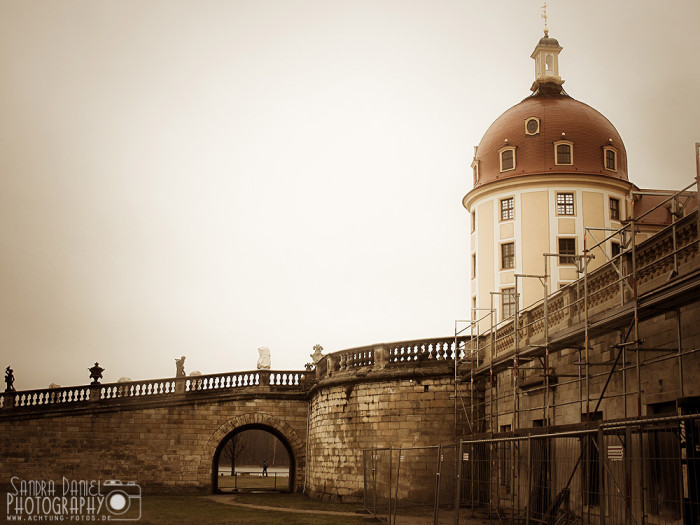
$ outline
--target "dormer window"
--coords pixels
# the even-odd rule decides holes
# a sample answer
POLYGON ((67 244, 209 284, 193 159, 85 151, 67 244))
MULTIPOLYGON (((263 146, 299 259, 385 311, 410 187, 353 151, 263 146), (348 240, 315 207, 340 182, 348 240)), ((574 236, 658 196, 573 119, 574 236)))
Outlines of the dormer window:
POLYGON ((525 122, 525 134, 531 136, 538 135, 540 131, 540 120, 536 117, 529 117, 525 122))
POLYGON ((604 166, 606 170, 613 171, 617 171, 617 152, 614 148, 610 147, 603 147, 604 157, 604 166))
POLYGON ((515 155, 515 147, 508 146, 500 149, 499 151, 500 161, 500 172, 510 171, 515 169, 516 162, 515 155))
POLYGON ((558 141, 554 143, 555 153, 555 165, 573 165, 573 142, 567 141, 558 141))

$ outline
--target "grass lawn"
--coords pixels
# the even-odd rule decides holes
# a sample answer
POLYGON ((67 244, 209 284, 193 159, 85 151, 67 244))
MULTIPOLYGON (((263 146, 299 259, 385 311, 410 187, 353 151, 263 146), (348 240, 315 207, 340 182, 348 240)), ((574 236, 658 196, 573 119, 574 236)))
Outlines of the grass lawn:
MULTIPOLYGON (((211 501, 197 496, 158 496, 144 495, 142 499, 141 518, 137 523, 159 525, 184 524, 212 525, 217 524, 258 524, 263 523, 267 525, 319 525, 331 523, 341 525, 368 523, 363 516, 334 516, 319 514, 302 514, 244 508, 211 501)), ((295 494, 257 495, 235 496, 242 503, 291 508, 353 512, 362 506, 354 504, 332 504, 320 502, 295 494)))
POLYGON ((364 507, 362 502, 358 503, 342 503, 322 501, 317 499, 308 498, 302 494, 292 493, 275 494, 272 498, 266 494, 242 493, 235 496, 236 501, 247 504, 290 508, 294 509, 315 510, 347 512, 352 512, 361 511, 364 507))
POLYGON ((236 476, 221 476, 217 478, 218 486, 220 490, 232 489, 236 488, 240 489, 279 490, 287 490, 289 487, 289 475, 272 475, 265 477, 258 475, 238 475, 236 476))

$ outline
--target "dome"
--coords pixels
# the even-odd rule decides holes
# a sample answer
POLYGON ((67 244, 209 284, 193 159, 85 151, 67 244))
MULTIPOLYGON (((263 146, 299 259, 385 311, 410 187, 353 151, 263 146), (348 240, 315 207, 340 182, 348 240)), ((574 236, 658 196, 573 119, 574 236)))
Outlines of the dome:
POLYGON ((548 34, 544 34, 546 35, 540 39, 538 43, 539 46, 556 47, 560 47, 558 40, 554 38, 548 36, 548 34))
POLYGON ((563 91, 559 94, 534 94, 506 111, 488 128, 475 152, 475 160, 478 171, 478 179, 474 183, 475 188, 492 182, 530 175, 561 174, 599 175, 628 181, 626 151, 620 135, 610 121, 595 109, 568 96, 563 91), (560 142, 571 145, 571 164, 555 164, 555 143, 560 142), (502 172, 500 152, 507 148, 514 148, 514 169, 502 172), (614 169, 606 169, 606 149, 614 153, 614 169))

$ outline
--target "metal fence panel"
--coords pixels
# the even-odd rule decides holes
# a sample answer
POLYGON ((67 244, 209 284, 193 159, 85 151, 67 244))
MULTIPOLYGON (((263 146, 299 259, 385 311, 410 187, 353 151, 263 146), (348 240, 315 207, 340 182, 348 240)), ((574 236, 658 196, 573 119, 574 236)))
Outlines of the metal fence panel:
POLYGON ((364 499, 365 509, 375 515, 389 515, 391 500, 392 472, 392 449, 387 448, 363 450, 365 498, 364 499))
POLYGON ((394 524, 402 522, 402 517, 408 514, 414 516, 412 523, 467 523, 490 522, 532 524, 663 524, 667 523, 700 524, 700 414, 692 414, 621 422, 600 422, 597 427, 582 425, 561 430, 530 429, 531 435, 498 434, 462 441, 455 445, 418 448, 364 450, 365 476, 365 505, 368 510, 394 524))

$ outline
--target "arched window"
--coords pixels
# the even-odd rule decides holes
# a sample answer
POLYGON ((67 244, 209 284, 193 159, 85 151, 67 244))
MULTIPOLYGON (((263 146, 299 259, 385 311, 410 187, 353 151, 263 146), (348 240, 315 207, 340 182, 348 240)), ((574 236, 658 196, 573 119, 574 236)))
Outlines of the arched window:
POLYGON ((555 165, 573 165, 573 142, 567 141, 559 141, 554 143, 555 152, 555 165))
POLYGON ((547 54, 545 58, 546 71, 552 71, 554 68, 554 59, 553 55, 549 54, 547 54))
POLYGON ((606 170, 613 171, 617 171, 617 152, 614 148, 610 147, 606 147, 603 149, 604 153, 604 166, 606 170))
POLYGON ((516 162, 515 155, 515 147, 506 147, 499 150, 500 160, 500 171, 503 172, 515 169, 516 162))

